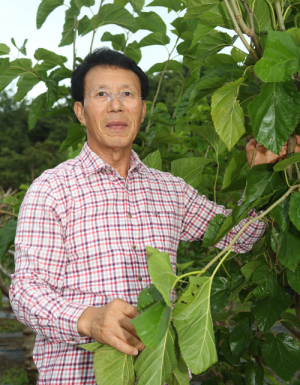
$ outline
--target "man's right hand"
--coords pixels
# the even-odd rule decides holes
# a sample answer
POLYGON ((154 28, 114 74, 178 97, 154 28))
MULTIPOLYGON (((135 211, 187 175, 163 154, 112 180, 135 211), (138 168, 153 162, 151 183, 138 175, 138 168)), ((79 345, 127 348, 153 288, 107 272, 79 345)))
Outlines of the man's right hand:
POLYGON ((138 315, 137 308, 120 299, 114 299, 113 301, 102 307, 98 308, 94 307, 90 307, 84 311, 78 321, 77 326, 78 331, 81 336, 86 336, 91 337, 100 343, 107 344, 128 355, 137 355, 139 351, 143 350, 145 346, 143 344, 140 340, 133 326, 130 321, 138 315))

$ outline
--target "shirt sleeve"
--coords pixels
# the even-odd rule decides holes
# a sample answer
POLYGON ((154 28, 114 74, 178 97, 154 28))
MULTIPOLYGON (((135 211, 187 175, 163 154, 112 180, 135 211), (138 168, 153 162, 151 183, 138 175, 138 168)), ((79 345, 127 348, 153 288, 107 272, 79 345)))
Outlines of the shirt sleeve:
MULTIPOLYGON (((206 229, 209 223, 214 216, 218 214, 223 214, 227 217, 231 214, 231 210, 226 209, 224 206, 218 205, 214 202, 207 200, 205 196, 198 195, 198 191, 185 183, 184 190, 184 215, 180 240, 187 241, 202 240, 206 229)), ((240 236, 233 246, 232 250, 237 253, 245 253, 251 250, 254 243, 260 239, 264 233, 266 228, 266 223, 258 220, 247 227, 247 228, 240 236)), ((229 232, 215 247, 222 249, 226 248, 241 229, 250 219, 258 216, 254 209, 248 213, 248 218, 244 219, 229 232)))
POLYGON ((67 261, 67 255, 64 242, 64 233, 61 221, 58 202, 48 182, 37 179, 29 189, 22 204, 18 219, 17 232, 15 242, 15 272, 12 277, 10 289, 10 299, 12 307, 19 321, 27 325, 36 333, 56 342, 78 343, 81 338, 77 331, 77 320, 88 306, 72 303, 65 300, 61 295, 67 261))

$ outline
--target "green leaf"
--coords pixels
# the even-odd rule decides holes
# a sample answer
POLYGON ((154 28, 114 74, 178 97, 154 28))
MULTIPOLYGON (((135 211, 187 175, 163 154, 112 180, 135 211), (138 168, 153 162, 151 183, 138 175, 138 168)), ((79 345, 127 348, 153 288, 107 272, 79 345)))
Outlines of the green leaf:
POLYGON ((86 7, 90 7, 94 5, 95 4, 95 0, 75 0, 75 3, 78 9, 79 9, 84 6, 86 7))
POLYGON ((240 354, 246 349, 250 342, 251 331, 252 329, 252 325, 250 322, 249 318, 244 318, 244 319, 237 323, 232 332, 230 333, 229 338, 229 344, 231 351, 233 355, 238 355, 240 354))
MULTIPOLYGON (((41 80, 37 75, 30 73, 23 73, 19 78, 17 84, 18 89, 13 99, 17 102, 22 100, 33 87, 41 81, 41 80)), ((45 71, 45 75, 46 77, 46 73, 45 71)))
POLYGON ((299 46, 300 44, 300 29, 298 28, 290 28, 292 29, 288 29, 287 32, 288 33, 291 35, 295 43, 299 46))
POLYGON ((219 313, 224 309, 228 302, 228 293, 227 280, 222 277, 218 277, 213 279, 211 290, 210 302, 211 308, 211 314, 213 315, 219 313))
POLYGON ((11 38, 11 41, 13 45, 17 48, 19 52, 26 56, 27 55, 26 46, 26 45, 28 41, 28 39, 25 39, 21 47, 20 48, 17 46, 14 38, 11 38))
POLYGON ((14 240, 16 234, 17 220, 13 219, 10 219, 4 226, 0 231, 0 260, 4 255, 11 245, 13 244, 14 240))
MULTIPOLYGON (((153 283, 160 292, 168 306, 171 306, 170 296, 172 291, 175 286, 176 282, 178 281, 178 277, 174 274, 173 269, 170 262, 169 254, 165 252, 157 252, 150 255, 147 260, 149 273, 153 283)), ((147 253, 148 255, 148 246, 146 246, 147 253)))
POLYGON ((292 79, 284 83, 266 83, 261 86, 261 93, 254 102, 250 104, 248 110, 250 119, 253 129, 254 135, 257 141, 271 151, 277 154, 281 151, 281 148, 294 130, 299 120, 300 96, 296 90, 292 79))
POLYGON ((242 63, 244 62, 247 55, 246 53, 235 47, 233 47, 231 51, 231 55, 232 57, 236 63, 242 63))
MULTIPOLYGON (((214 27, 218 27, 217 26, 229 29, 234 29, 232 22, 229 16, 224 3, 222 2, 221 2, 209 10, 199 16, 200 22, 199 20, 200 23, 207 22, 211 23, 214 27)), ((188 18, 187 16, 186 19, 188 18)))
MULTIPOLYGON (((65 22, 63 27, 62 38, 60 42, 59 47, 66 46, 72 44, 74 39, 75 19, 74 21, 75 16, 74 11, 72 8, 70 8, 66 10, 65 15, 65 22)), ((79 9, 77 13, 79 14, 79 9)))
POLYGON ((189 374, 187 366, 184 361, 182 357, 180 357, 179 360, 178 364, 176 368, 172 374, 167 380, 167 384, 170 385, 188 385, 190 384, 189 379, 189 374))
POLYGON ((61 145, 59 152, 61 153, 67 149, 72 146, 73 148, 74 149, 77 145, 86 135, 86 134, 84 131, 80 130, 76 124, 71 124, 68 128, 68 135, 61 145))
POLYGON ((144 345, 151 348, 156 347, 164 337, 167 331, 169 323, 171 319, 171 307, 167 305, 162 297, 157 301, 150 305, 139 315, 133 319, 131 321, 139 336, 144 345))
POLYGON ((263 57, 255 64, 254 69, 255 72, 258 77, 265 82, 282 82, 288 79, 288 77, 299 69, 300 63, 300 51, 289 33, 285 32, 274 31, 270 29, 268 32, 267 42, 263 57))
POLYGON ((47 80, 46 82, 47 90, 47 109, 51 109, 53 105, 57 100, 58 89, 58 85, 59 79, 56 73, 51 74, 47 80))
POLYGON ((175 125, 175 121, 168 112, 160 112, 156 114, 153 114, 151 117, 151 121, 155 122, 153 123, 159 123, 168 126, 173 126, 175 125))
POLYGON ((101 41, 105 42, 108 41, 112 42, 112 46, 114 50, 118 50, 123 52, 125 48, 126 43, 125 38, 125 34, 116 34, 112 35, 110 32, 106 32, 102 35, 101 40, 101 41))
POLYGON ((298 266, 296 270, 294 272, 290 270, 287 270, 286 273, 289 285, 290 285, 293 290, 295 290, 300 296, 300 267, 298 266))
POLYGON ((39 30, 51 12, 58 7, 64 3, 64 0, 42 0, 42 1, 39 6, 37 11, 36 22, 36 26, 39 30))
POLYGON ((174 160, 171 164, 171 173, 175 176, 181 177, 187 183, 191 185, 196 184, 194 183, 199 183, 204 166, 212 162, 212 159, 194 157, 192 158, 185 158, 174 160))
POLYGON ((139 46, 140 48, 142 47, 154 45, 165 45, 169 44, 170 40, 170 39, 165 33, 161 32, 153 32, 146 36, 139 42, 139 46))
POLYGON ((13 208, 19 203, 19 202, 18 198, 17 198, 13 196, 9 196, 4 198, 3 203, 4 203, 8 205, 13 208))
POLYGON ((38 69, 40 70, 44 70, 46 71, 53 68, 57 66, 61 66, 65 63, 67 62, 67 58, 65 56, 59 55, 51 51, 47 50, 43 48, 39 48, 35 51, 34 58, 39 61, 43 60, 42 64, 38 64, 38 69))
POLYGON ((287 313, 282 314, 281 319, 280 321, 284 324, 287 324, 289 326, 294 326, 298 328, 300 331, 300 322, 297 317, 293 314, 289 313, 285 312, 287 313))
POLYGON ((78 34, 79 36, 84 35, 86 30, 88 29, 91 22, 90 18, 87 18, 89 17, 85 15, 79 20, 78 21, 78 34))
POLYGON ((143 159, 143 163, 146 164, 147 167, 156 169, 160 171, 162 171, 162 162, 161 155, 159 150, 149 154, 146 158, 143 159))
POLYGON ((33 129, 36 125, 43 111, 46 107, 47 99, 47 95, 46 93, 42 93, 36 99, 35 98, 31 104, 28 116, 28 128, 29 130, 33 129))
POLYGON ((135 19, 138 28, 136 29, 141 30, 141 29, 145 30, 148 30, 154 32, 161 32, 166 33, 166 25, 164 21, 162 19, 157 13, 151 11, 149 12, 141 12, 137 18, 135 19))
POLYGON ((77 345, 87 351, 94 353, 99 349, 104 346, 104 345, 98 342, 94 342, 92 343, 77 345))
POLYGON ((254 3, 254 13, 253 17, 254 21, 254 29, 258 36, 260 36, 266 32, 272 25, 271 12, 269 3, 265 0, 261 0, 259 1, 254 3))
POLYGON ((214 122, 215 128, 222 140, 227 146, 229 150, 236 144, 245 131, 244 122, 244 115, 237 99, 239 88, 244 79, 242 78, 234 82, 224 86, 214 93, 212 100, 211 110, 213 122, 214 122))
POLYGON ((216 132, 213 126, 214 125, 210 125, 206 125, 198 126, 197 129, 194 126, 193 129, 194 129, 196 134, 200 136, 209 146, 213 147, 216 153, 219 154, 223 153, 226 149, 226 147, 225 143, 221 140, 219 136, 216 132))
POLYGON ((290 381, 295 373, 300 367, 300 349, 298 344, 294 338, 287 334, 281 333, 276 336, 272 334, 268 334, 265 336, 265 340, 262 346, 262 354, 265 361, 268 366, 281 378, 286 381, 290 381))
POLYGON ((190 277, 190 284, 180 297, 173 311, 174 322, 178 334, 180 350, 187 365, 193 373, 198 374, 203 372, 218 360, 214 339, 213 329, 210 308, 210 296, 212 279, 208 277, 190 277))
POLYGON ((224 214, 217 214, 212 218, 207 227, 204 234, 202 245, 203 247, 207 247, 215 245, 214 241, 219 232, 220 229, 226 217, 224 214))
POLYGON ((94 368, 95 376, 97 384, 106 385, 116 384, 131 385, 135 385, 134 362, 134 357, 123 353, 110 346, 106 345, 96 351, 94 355, 94 368))
POLYGON ((220 68, 225 65, 231 65, 233 69, 234 67, 235 69, 236 63, 230 55, 219 53, 221 54, 216 54, 209 57, 205 60, 204 64, 206 69, 213 69, 217 67, 220 68))
POLYGON ((289 213, 288 215, 290 197, 288 197, 285 199, 271 210, 270 214, 273 215, 276 221, 284 232, 288 229, 289 219, 289 213))
POLYGON ((140 12, 144 6, 145 0, 130 0, 130 4, 131 4, 133 8, 136 13, 140 13, 140 12))
POLYGON ((125 47, 125 51, 124 52, 126 55, 127 56, 133 60, 138 64, 140 61, 142 56, 141 51, 141 50, 137 41, 133 41, 133 42, 127 45, 127 47, 125 47))
POLYGON ((233 354, 230 349, 229 342, 229 338, 225 338, 227 339, 223 340, 221 347, 224 357, 231 365, 236 366, 240 366, 241 364, 240 359, 241 355, 233 355, 233 354))
POLYGON ((287 292, 279 285, 277 289, 277 294, 275 298, 268 297, 264 299, 254 299, 252 303, 251 311, 256 319, 258 327, 260 331, 265 332, 272 327, 277 320, 280 316, 291 304, 291 300, 287 292))
POLYGON ((181 1, 179 0, 155 0, 146 6, 156 6, 165 7, 174 11, 177 12, 181 9, 181 1))
POLYGON ((175 334, 171 324, 170 324, 167 332, 157 347, 151 349, 151 348, 146 347, 143 351, 137 358, 135 362, 135 370, 137 378, 137 385, 163 385, 165 381, 169 378, 175 369, 177 364, 177 359, 175 353, 175 334))
MULTIPOLYGON (((158 63, 155 64, 147 71, 147 75, 154 74, 152 73, 160 72, 164 71, 167 62, 165 61, 166 62, 158 63)), ((175 60, 171 60, 168 62, 167 69, 169 71, 176 71, 180 72, 182 69, 182 64, 179 62, 175 60)))
POLYGON ((151 284, 145 288, 139 293, 138 300, 138 304, 137 309, 140 314, 150 306, 158 302, 163 298, 161 294, 153 284, 151 284))
POLYGON ((9 54, 10 50, 10 49, 6 44, 2 43, 0 43, 0 56, 9 54))
POLYGON ((280 162, 276 163, 277 164, 273 167, 274 171, 278 172, 281 171, 285 170, 289 165, 294 164, 300 162, 300 154, 298 153, 294 154, 292 154, 287 158, 280 162))
POLYGON ((197 54, 199 55, 197 59, 200 61, 204 61, 205 60, 210 56, 217 53, 227 46, 231 46, 232 45, 231 41, 231 37, 226 33, 216 31, 212 31, 202 40, 197 49, 197 54))
POLYGON ((278 258, 281 264, 282 264, 289 269, 293 271, 297 268, 297 266, 300 261, 300 238, 298 234, 294 234, 291 229, 287 232, 283 232, 282 230, 279 234, 276 230, 276 237, 278 241, 279 245, 278 250, 278 258))
POLYGON ((300 193, 298 192, 296 192, 291 195, 289 207, 289 216, 292 222, 297 229, 300 230, 300 193))
POLYGON ((194 87, 194 88, 191 93, 190 98, 191 102, 195 102, 202 99, 203 97, 208 95, 216 91, 225 84, 227 83, 227 80, 224 78, 215 77, 215 78, 204 79, 199 81, 194 87))
POLYGON ((208 21, 201 20, 200 24, 199 22, 198 24, 191 44, 191 48, 195 45, 202 41, 213 29, 214 31, 214 25, 213 25, 208 21))
POLYGON ((178 118, 184 115, 186 111, 189 104, 189 101, 191 93, 193 90, 195 86, 195 84, 192 84, 191 86, 186 89, 182 95, 181 99, 179 101, 176 106, 175 113, 175 117, 178 118))
POLYGON ((264 381, 264 370, 262 366, 261 365, 257 365, 257 366, 251 361, 246 364, 246 368, 245 375, 246 385, 263 385, 264 381))
POLYGON ((200 0, 202 1, 196 0, 189 0, 186 2, 187 6, 187 13, 186 18, 190 19, 198 17, 203 13, 211 9, 216 6, 220 2, 217 0, 200 0))
POLYGON ((251 169, 250 168, 247 159, 246 150, 240 152, 235 156, 231 159, 229 164, 225 171, 223 182, 222 192, 227 192, 232 191, 239 190, 244 188, 246 184, 246 175, 242 176, 251 169))
POLYGON ((253 283, 259 284, 261 284, 252 291, 253 295, 257 298, 262 299, 268 296, 274 297, 276 295, 277 291, 277 276, 275 271, 269 269, 269 267, 265 265, 258 267, 258 269, 253 273, 252 279, 253 283))
POLYGON ((18 59, 11 62, 10 62, 8 66, 4 65, 0 67, 0 93, 9 84, 16 78, 22 74, 28 72, 31 68, 32 64, 30 59, 18 59))
POLYGON ((247 263, 243 266, 242 266, 241 270, 242 274, 247 278, 245 279, 250 279, 251 276, 256 269, 261 265, 261 261, 257 260, 258 261, 252 261, 247 263))

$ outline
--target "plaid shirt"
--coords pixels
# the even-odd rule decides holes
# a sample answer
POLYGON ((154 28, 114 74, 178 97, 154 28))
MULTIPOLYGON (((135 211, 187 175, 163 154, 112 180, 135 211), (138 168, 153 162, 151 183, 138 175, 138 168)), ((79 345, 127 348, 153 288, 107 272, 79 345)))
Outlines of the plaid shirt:
MULTIPOLYGON (((37 333, 33 358, 39 371, 38 385, 61 384, 83 385, 95 384, 93 368, 93 354, 78 348, 78 344, 93 342, 88 338, 81 338, 77 331, 77 321, 85 309, 90 306, 101 307, 116 298, 120 298, 136 306, 139 292, 151 282, 148 272, 145 246, 148 245, 169 253, 174 272, 176 271, 176 253, 179 241, 201 240, 209 221, 217 214, 230 215, 224 207, 209 201, 181 179, 170 174, 146 167, 132 150, 130 168, 126 182, 118 173, 102 160, 86 144, 79 156, 43 173, 31 186, 24 200, 19 214, 17 234, 15 241, 15 271, 10 289, 11 304, 19 320, 37 333)), ((233 251, 243 253, 251 249, 253 244, 261 237, 265 229, 265 224, 258 221, 251 225, 235 244, 233 251)), ((220 248, 226 247, 246 220, 244 220, 216 246, 220 248)), ((257 216, 253 211, 250 216, 257 216)))

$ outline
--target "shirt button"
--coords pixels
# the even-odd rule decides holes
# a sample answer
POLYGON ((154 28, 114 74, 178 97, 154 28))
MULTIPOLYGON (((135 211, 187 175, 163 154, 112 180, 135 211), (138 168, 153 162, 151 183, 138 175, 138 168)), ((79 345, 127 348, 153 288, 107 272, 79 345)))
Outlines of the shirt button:
POLYGON ((136 245, 132 245, 132 247, 135 251, 136 248, 136 245))
POLYGON ((127 183, 126 186, 125 186, 127 190, 129 189, 129 185, 127 183))
POLYGON ((74 338, 69 338, 67 339, 71 342, 74 342, 74 338))
POLYGON ((102 174, 105 174, 105 170, 103 168, 101 171, 102 174))
POLYGON ((132 216, 129 212, 128 217, 130 220, 132 217, 132 216))
POLYGON ((142 277, 140 276, 136 277, 138 278, 138 281, 142 281, 142 277))

